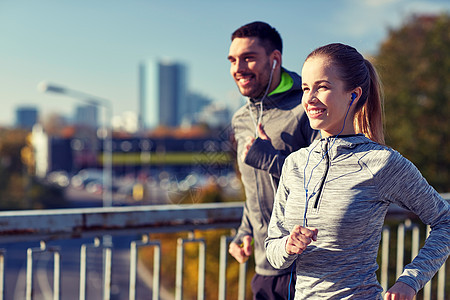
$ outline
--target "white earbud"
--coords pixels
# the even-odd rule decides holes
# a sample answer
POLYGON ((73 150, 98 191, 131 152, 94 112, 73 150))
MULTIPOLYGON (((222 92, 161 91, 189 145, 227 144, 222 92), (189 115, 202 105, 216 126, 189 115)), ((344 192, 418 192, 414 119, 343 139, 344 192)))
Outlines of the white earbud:
POLYGON ((273 67, 272 67, 274 70, 277 64, 277 60, 275 58, 273 61, 273 67))

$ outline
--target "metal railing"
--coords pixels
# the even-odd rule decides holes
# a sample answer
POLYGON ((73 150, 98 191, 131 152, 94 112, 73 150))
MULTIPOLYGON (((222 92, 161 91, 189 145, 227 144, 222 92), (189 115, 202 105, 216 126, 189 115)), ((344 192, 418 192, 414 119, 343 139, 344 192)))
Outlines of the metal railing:
MULTIPOLYGON (((156 250, 154 260, 153 285, 153 299, 160 299, 159 289, 160 263, 161 249, 158 241, 148 241, 148 233, 159 233, 189 232, 214 229, 233 229, 239 226, 243 208, 243 203, 215 203, 211 204, 179 205, 161 205, 97 208, 14 211, 0 212, 0 242, 3 248, 10 243, 29 242, 37 242, 40 246, 26 249, 27 254, 25 299, 33 299, 35 275, 33 269, 33 256, 45 252, 54 252, 53 290, 52 299, 68 299, 62 293, 61 285, 60 250, 56 247, 48 247, 48 243, 60 240, 75 239, 91 239, 91 242, 83 243, 80 248, 79 299, 87 299, 86 286, 87 281, 88 249, 102 248, 103 252, 103 299, 111 299, 111 291, 112 247, 111 238, 117 236, 143 237, 138 240, 132 241, 129 247, 130 258, 129 277, 129 299, 136 299, 137 250, 141 246, 154 246, 156 250)), ((188 243, 198 243, 202 245, 199 251, 199 272, 198 299, 204 299, 204 278, 206 263, 204 241, 190 236, 186 239, 178 238, 177 257, 177 270, 175 299, 182 299, 183 291, 183 246, 188 243)), ((0 252, 0 299, 8 299, 5 287, 5 258, 8 252, 4 250, 0 252)), ((226 247, 220 251, 222 258, 227 251, 226 247)), ((219 280, 226 280, 223 274, 219 280)), ((245 290, 239 293, 244 295, 245 290)))
MULTIPOLYGON (((25 299, 37 299, 34 287, 36 276, 33 264, 35 256, 45 252, 53 254, 52 288, 51 295, 41 299, 87 299, 87 268, 95 262, 88 262, 91 251, 95 249, 102 249, 102 299, 111 299, 113 255, 115 249, 110 239, 117 237, 131 237, 126 250, 129 258, 127 267, 119 272, 128 275, 128 300, 137 299, 137 282, 138 248, 144 246, 154 247, 152 283, 152 299, 161 299, 161 284, 160 279, 161 263, 161 242, 147 239, 150 233, 167 233, 190 232, 214 229, 234 229, 240 225, 243 207, 243 202, 183 205, 165 205, 72 209, 17 211, 0 212, 0 263, 0 299, 16 299, 5 283, 8 275, 7 264, 9 251, 7 246, 23 243, 34 243, 40 247, 26 247, 26 267, 26 284, 23 293, 25 299), (61 248, 58 241, 80 239, 84 242, 79 249, 79 289, 75 292, 71 291, 71 297, 65 296, 64 288, 61 284, 61 277, 65 270, 61 268, 61 248)), ((413 222, 401 211, 393 211, 388 217, 402 216, 401 221, 390 227, 386 226, 383 231, 379 257, 380 261, 379 279, 385 291, 390 281, 395 280, 403 268, 405 251, 415 256, 420 246, 419 225, 413 222), (396 275, 389 266, 389 257, 396 256, 396 275), (397 232, 396 253, 391 253, 393 232, 397 232), (405 240, 411 240, 411 249, 405 249, 405 240), (407 232, 411 232, 411 239, 405 237, 407 232)), ((181 300, 183 296, 184 248, 187 244, 194 243, 198 244, 198 272, 197 299, 205 299, 205 271, 207 262, 205 256, 206 248, 204 239, 195 238, 194 234, 189 234, 187 238, 178 238, 175 287, 172 298, 181 300)), ((223 236, 220 240, 219 267, 217 299, 226 299, 226 282, 229 236, 223 236)), ((431 281, 420 293, 416 299, 446 299, 445 282, 449 276, 445 264, 438 273, 436 287, 432 288, 431 281)), ((239 292, 235 298, 245 299, 247 265, 242 263, 239 272, 239 292)))

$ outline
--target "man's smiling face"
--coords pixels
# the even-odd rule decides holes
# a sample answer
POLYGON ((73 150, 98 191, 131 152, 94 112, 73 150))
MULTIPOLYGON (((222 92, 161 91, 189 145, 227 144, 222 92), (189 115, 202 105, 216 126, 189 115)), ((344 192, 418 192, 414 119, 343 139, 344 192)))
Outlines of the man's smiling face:
POLYGON ((261 98, 268 84, 271 69, 270 60, 270 56, 266 53, 265 48, 260 45, 258 38, 247 37, 245 38, 235 38, 232 42, 230 46, 228 58, 231 64, 230 69, 230 73, 237 85, 242 95, 252 98, 261 98))

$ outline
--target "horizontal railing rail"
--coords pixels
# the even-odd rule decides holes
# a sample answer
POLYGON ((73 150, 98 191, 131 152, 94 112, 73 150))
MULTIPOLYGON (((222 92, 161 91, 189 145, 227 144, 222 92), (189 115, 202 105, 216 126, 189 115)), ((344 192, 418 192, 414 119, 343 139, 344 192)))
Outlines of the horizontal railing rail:
POLYGON ((107 234, 116 235, 156 232, 172 232, 220 228, 234 228, 238 226, 242 217, 243 203, 234 202, 232 203, 221 203, 173 205, 158 205, 111 207, 35 210, 0 212, 0 242, 10 242, 28 240, 47 240, 98 236, 107 234))
MULTIPOLYGON (((182 205, 164 205, 88 208, 12 211, 0 212, 0 277, 0 299, 15 299, 11 291, 6 293, 5 281, 7 276, 8 245, 35 242, 37 247, 26 247, 26 275, 23 293, 25 299, 32 299, 35 292, 34 285, 37 276, 34 267, 35 257, 44 252, 51 254, 53 266, 52 272, 52 299, 87 299, 87 270, 90 266, 89 256, 93 249, 102 249, 102 299, 111 299, 112 255, 113 248, 110 238, 122 236, 143 237, 128 244, 129 262, 126 269, 119 272, 128 274, 128 299, 137 299, 137 283, 138 247, 154 247, 152 286, 153 299, 164 298, 160 286, 161 254, 161 241, 148 241, 148 233, 167 233, 192 232, 192 234, 178 238, 175 286, 174 293, 168 298, 183 299, 184 245, 192 243, 198 244, 198 272, 197 299, 205 299, 205 271, 207 262, 205 258, 205 241, 201 238, 195 238, 193 232, 214 229, 235 229, 240 225, 243 209, 243 202, 182 205), (79 249, 79 285, 76 298, 62 297, 64 290, 61 280, 61 274, 65 272, 61 267, 61 250, 57 241, 83 239, 83 243, 79 249)), ((398 220, 393 227, 385 226, 380 247, 380 281, 385 290, 388 286, 388 279, 396 278, 403 266, 405 252, 415 255, 425 236, 419 237, 417 221, 414 216, 401 209, 393 207, 388 214, 387 219, 398 220), (396 258, 395 271, 389 271, 389 260, 392 256, 396 258), (404 241, 411 231, 411 249, 405 249, 404 241), (397 253, 390 253, 389 247, 395 243, 397 253), (397 241, 391 240, 395 234, 397 241)), ((220 262, 218 284, 218 299, 226 299, 227 250, 231 237, 223 236, 220 240, 220 253, 216 253, 220 262)), ((433 289, 430 282, 424 289, 418 299, 445 299, 445 286, 449 273, 444 264, 437 276, 437 287, 433 289)), ((240 265, 238 299, 245 299, 246 283, 246 264, 240 265)), ((445 199, 450 200, 450 194, 444 194, 445 199)))

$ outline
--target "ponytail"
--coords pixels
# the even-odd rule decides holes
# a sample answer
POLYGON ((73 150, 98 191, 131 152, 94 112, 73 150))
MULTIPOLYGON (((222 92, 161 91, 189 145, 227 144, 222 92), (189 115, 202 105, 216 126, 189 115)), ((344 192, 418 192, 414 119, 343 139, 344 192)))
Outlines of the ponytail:
POLYGON ((369 86, 369 90, 367 95, 367 99, 362 107, 354 114, 354 125, 356 133, 362 133, 370 139, 380 144, 385 144, 383 126, 383 103, 382 84, 376 71, 372 64, 369 61, 363 60, 368 70, 370 79, 369 86))

